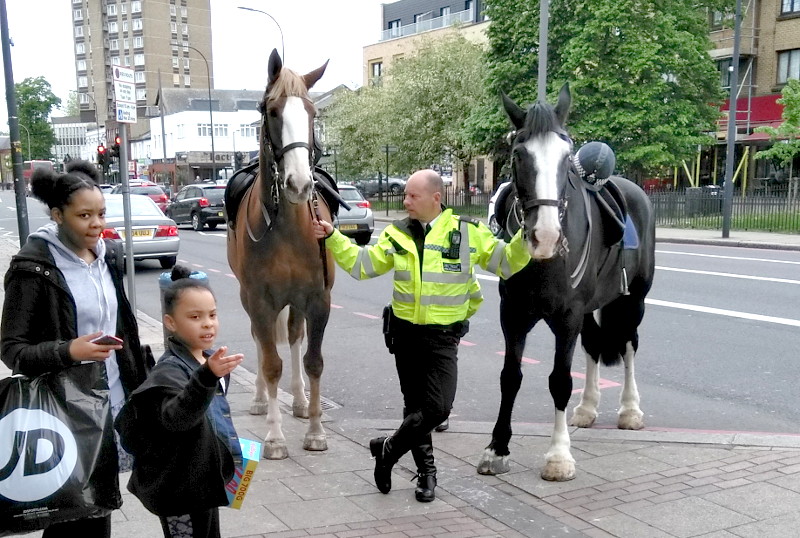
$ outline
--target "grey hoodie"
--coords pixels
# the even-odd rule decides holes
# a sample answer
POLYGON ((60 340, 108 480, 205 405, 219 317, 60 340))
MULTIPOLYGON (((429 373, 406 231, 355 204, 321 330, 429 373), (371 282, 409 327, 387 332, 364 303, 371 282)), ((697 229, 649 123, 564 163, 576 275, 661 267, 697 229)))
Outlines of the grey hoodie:
MULTIPOLYGON (((77 318, 77 334, 84 335, 101 331, 105 334, 114 335, 116 331, 118 306, 114 285, 108 268, 104 258, 106 249, 104 241, 99 239, 94 251, 97 258, 90 265, 61 242, 57 235, 57 224, 52 222, 43 226, 29 236, 45 239, 58 268, 64 276, 76 306, 77 318)), ((114 351, 105 362, 111 395, 112 408, 124 401, 124 393, 119 376, 115 353, 114 351)))

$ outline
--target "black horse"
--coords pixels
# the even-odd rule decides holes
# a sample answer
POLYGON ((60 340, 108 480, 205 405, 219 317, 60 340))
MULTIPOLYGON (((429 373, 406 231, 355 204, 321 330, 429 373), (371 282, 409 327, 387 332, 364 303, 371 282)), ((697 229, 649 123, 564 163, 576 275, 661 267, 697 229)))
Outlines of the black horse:
POLYGON ((501 376, 501 405, 491 441, 478 462, 479 474, 507 473, 512 409, 522 381, 521 360, 527 336, 538 321, 544 319, 555 336, 554 366, 548 380, 555 407, 554 429, 541 478, 559 481, 569 480, 575 477, 575 461, 571 454, 566 409, 573 389, 571 365, 578 334, 587 358, 586 386, 580 403, 575 409, 570 425, 590 428, 596 419, 599 400, 598 361, 611 366, 624 360, 625 376, 618 416, 618 428, 642 429, 643 423, 634 376, 634 357, 638 347, 638 327, 643 317, 646 295, 651 288, 654 272, 655 227, 652 206, 642 189, 625 178, 613 176, 604 185, 588 183, 576 163, 572 142, 564 127, 571 101, 568 84, 560 92, 556 107, 538 101, 526 111, 504 94, 503 105, 516 130, 512 145, 513 184, 506 199, 499 202, 497 213, 510 233, 522 227, 532 256, 529 266, 506 281, 500 280, 501 322, 505 340, 505 358, 501 376))

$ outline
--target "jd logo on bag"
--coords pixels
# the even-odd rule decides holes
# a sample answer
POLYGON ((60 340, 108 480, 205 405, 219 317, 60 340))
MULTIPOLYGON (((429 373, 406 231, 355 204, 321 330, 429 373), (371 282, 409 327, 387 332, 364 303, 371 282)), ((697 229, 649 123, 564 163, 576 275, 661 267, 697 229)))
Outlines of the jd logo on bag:
POLYGON ((0 536, 45 528, 53 523, 105 515, 122 504, 118 484, 118 467, 108 397, 108 390, 101 363, 79 365, 35 378, 15 377, 0 380, 0 536))

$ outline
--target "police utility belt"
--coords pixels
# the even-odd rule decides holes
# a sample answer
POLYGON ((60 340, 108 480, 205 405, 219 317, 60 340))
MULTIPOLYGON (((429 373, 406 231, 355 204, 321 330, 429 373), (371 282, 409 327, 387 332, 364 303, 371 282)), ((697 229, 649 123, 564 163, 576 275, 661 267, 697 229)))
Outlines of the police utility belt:
POLYGON ((432 335, 441 334, 451 335, 460 338, 466 335, 469 329, 469 321, 465 320, 446 325, 437 325, 433 324, 425 325, 418 325, 399 318, 394 314, 391 305, 386 305, 383 310, 383 332, 386 345, 391 354, 394 352, 398 339, 404 337, 409 337, 413 335, 423 335, 428 334, 432 335))

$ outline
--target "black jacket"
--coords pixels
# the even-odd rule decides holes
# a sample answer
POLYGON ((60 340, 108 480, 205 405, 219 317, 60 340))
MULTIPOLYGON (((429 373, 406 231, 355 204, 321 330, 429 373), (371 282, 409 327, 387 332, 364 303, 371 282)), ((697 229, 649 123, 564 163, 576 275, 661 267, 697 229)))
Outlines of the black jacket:
MULTIPOLYGON (((63 275, 56 265, 46 241, 40 238, 31 238, 12 259, 4 281, 5 290, 0 341, 0 358, 13 371, 33 378, 43 373, 62 369, 75 364, 70 358, 68 350, 72 340, 78 336, 76 305, 63 275)), ((123 349, 116 351, 122 385, 127 396, 146 379, 149 365, 139 341, 137 321, 124 291, 121 244, 106 240, 106 261, 115 287, 118 306, 116 336, 123 338, 123 349)))
POLYGON ((148 510, 159 516, 181 515, 229 504, 225 486, 233 478, 236 463, 229 444, 217 432, 214 424, 207 411, 215 395, 222 397, 220 381, 206 365, 201 366, 180 342, 170 338, 167 351, 158 361, 145 382, 135 391, 114 425, 120 433, 123 446, 134 454, 134 464, 128 488, 148 510))

